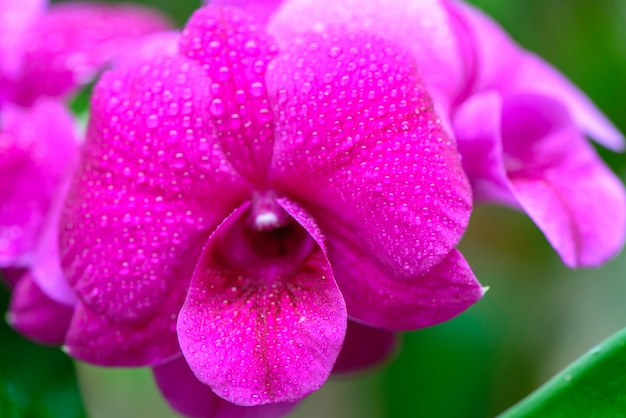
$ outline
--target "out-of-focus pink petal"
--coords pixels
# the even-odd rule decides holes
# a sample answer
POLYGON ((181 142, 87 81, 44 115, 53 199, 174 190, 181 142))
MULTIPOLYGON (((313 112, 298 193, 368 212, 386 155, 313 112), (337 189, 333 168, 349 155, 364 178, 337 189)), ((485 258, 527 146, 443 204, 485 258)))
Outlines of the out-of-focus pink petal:
POLYGON ((61 103, 47 99, 39 99, 31 109, 18 108, 7 103, 3 106, 2 117, 2 131, 0 131, 0 267, 17 266, 28 266, 32 262, 33 252, 38 241, 42 225, 47 215, 52 199, 56 196, 62 178, 76 159, 78 151, 78 145, 74 131, 73 122, 69 113, 61 103))
POLYGON ((133 48, 133 44, 143 35, 167 29, 171 26, 168 21, 154 10, 136 5, 124 5, 85 3, 60 3, 52 5, 31 30, 24 42, 25 49, 18 89, 14 100, 23 105, 29 105, 39 95, 58 96, 66 94, 78 85, 90 81, 102 67, 124 49, 133 48))
POLYGON ((206 116, 212 118, 217 132, 217 139, 229 161, 238 172, 258 188, 262 189, 267 187, 267 174, 270 162, 274 140, 274 130, 272 110, 268 100, 264 79, 267 64, 276 52, 276 46, 271 43, 263 28, 253 21, 251 16, 235 8, 223 7, 207 7, 199 10, 193 15, 183 32, 181 40, 181 52, 187 57, 200 63, 206 71, 211 80, 210 89, 213 96, 207 102, 209 112, 206 116))
POLYGON ((453 122, 454 129, 457 134, 457 142, 459 150, 463 157, 462 162, 473 189, 475 202, 495 202, 519 208, 519 204, 513 192, 506 172, 501 134, 502 110, 502 100, 500 94, 492 90, 474 95, 463 103, 456 111, 453 122))
MULTIPOLYGON (((23 52, 25 34, 30 30, 43 13, 48 0, 0 0, 0 78, 15 79, 20 68, 23 52)), ((0 92, 0 99, 2 95, 0 92)))
POLYGON ((206 3, 217 5, 222 5, 239 7, 254 15, 256 21, 260 23, 266 23, 283 1, 284 0, 209 0, 205 0, 206 3))
POLYGON ((437 265, 423 275, 398 277, 389 272, 388 268, 358 242, 350 228, 337 221, 331 222, 331 217, 326 217, 320 225, 326 233, 326 242, 329 259, 338 285, 346 302, 349 317, 370 326, 392 330, 413 330, 437 324, 455 317, 480 299, 484 292, 467 263, 459 252, 454 250, 437 265))
POLYGON ((16 268, 11 267, 7 268, 2 268, 0 271, 1 276, 5 279, 10 289, 14 288, 22 277, 28 272, 28 269, 22 268, 16 268))
POLYGON ((447 12, 439 0, 374 0, 370 1, 350 0, 290 0, 285 2, 272 17, 268 25, 268 30, 275 36, 281 47, 291 44, 293 39, 302 34, 313 32, 320 33, 366 33, 379 36, 410 51, 417 63, 417 70, 427 86, 436 104, 441 104, 442 117, 446 113, 452 99, 465 90, 468 73, 465 50, 461 49, 453 30, 457 22, 451 22, 447 12))
MULTIPOLYGON (((185 296, 185 289, 174 288, 161 303, 154 315, 142 321, 115 321, 90 309, 87 305, 81 302, 77 304, 65 341, 64 349, 70 356, 84 361, 103 366, 128 367, 156 365, 173 358, 181 353, 176 334, 177 313, 185 296)), ((184 270, 180 272, 180 277, 189 277, 190 272, 184 270)), ((193 264, 189 264, 189 268, 193 268, 193 264)))
POLYGON ((73 307, 56 302, 45 295, 37 285, 30 273, 26 273, 19 281, 12 294, 9 309, 7 315, 7 322, 15 329, 28 338, 41 344, 54 345, 59 345, 63 343, 73 312, 73 307))
POLYGON ((477 56, 475 87, 476 91, 495 88, 507 94, 538 94, 551 97, 563 103, 571 114, 576 126, 605 146, 617 150, 624 149, 624 137, 591 101, 574 85, 557 70, 534 55, 522 49, 513 42, 502 28, 476 8, 461 2, 453 1, 448 3, 450 7, 467 24, 468 32, 458 34, 469 38, 474 43, 477 56))
POLYGON ((33 260, 30 269, 33 279, 45 294, 54 301, 73 307, 77 302, 76 294, 69 284, 61 268, 61 260, 59 250, 60 219, 62 209, 69 187, 70 180, 76 161, 68 155, 67 172, 52 200, 51 206, 44 221, 33 256, 33 260))
POLYGON ((606 166, 578 130, 564 105, 550 97, 533 94, 514 94, 501 97, 494 91, 472 96, 457 112, 454 123, 460 149, 478 200, 503 203, 525 211, 541 229, 568 266, 597 266, 616 254, 623 245, 626 228, 626 193, 622 184, 606 166))
POLYGON ((146 35, 142 37, 134 43, 132 48, 127 48, 120 50, 113 62, 113 66, 130 65, 134 62, 141 61, 145 61, 156 58, 160 56, 173 56, 179 54, 179 41, 181 35, 179 31, 170 30, 172 31, 164 31, 146 35))
POLYGON ((339 373, 357 371, 360 369, 373 366, 389 358, 397 345, 397 337, 393 332, 368 326, 352 321, 348 321, 345 339, 341 350, 333 369, 333 373, 339 373))
POLYGON ((401 280, 422 275, 444 258, 457 243, 467 223, 471 207, 471 192, 454 142, 448 138, 438 121, 424 84, 418 79, 412 59, 377 36, 347 32, 339 35, 319 36, 313 33, 302 34, 270 64, 267 77, 277 116, 276 141, 272 163, 272 182, 281 193, 298 198, 322 225, 325 217, 333 218, 351 232, 351 238, 385 270, 390 277, 401 280))
POLYGON ((511 84, 513 92, 539 94, 554 98, 559 101, 569 110, 576 126, 599 143, 608 148, 618 151, 624 151, 624 136, 591 101, 583 92, 557 70, 532 54, 526 54, 511 84))
POLYGON ((343 342, 346 326, 345 306, 322 247, 322 237, 313 220, 304 211, 285 199, 278 202, 297 222, 291 228, 307 230, 300 237, 305 240, 315 240, 309 251, 286 263, 274 262, 252 264, 232 263, 232 245, 246 216, 248 205, 244 205, 230 215, 209 240, 197 265, 178 324, 178 333, 182 352, 199 380, 208 385, 221 397, 241 406, 298 401, 321 386, 329 376, 343 342))
MULTIPOLYGON (((64 269, 77 293, 91 309, 116 321, 144 320, 161 308, 163 301, 174 288, 186 288, 191 277, 178 274, 184 262, 194 264, 206 240, 217 224, 249 195, 248 186, 234 171, 216 144, 215 128, 206 120, 211 96, 209 82, 202 69, 194 62, 181 57, 161 57, 148 63, 141 63, 106 73, 96 87, 92 99, 91 114, 81 167, 76 174, 64 212, 61 245, 64 269)), ((179 311, 174 304, 167 316, 174 315, 179 311)))
POLYGON ((616 254, 623 246, 626 233, 626 192, 621 182, 603 162, 577 129, 564 106, 552 98, 533 94, 506 97, 503 108, 502 134, 504 154, 511 159, 507 170, 518 200, 523 208, 541 229, 567 265, 572 267, 600 265, 616 254))
POLYGON ((233 404, 217 396, 210 387, 200 382, 195 376, 182 356, 166 363, 154 367, 153 371, 156 382, 164 397, 172 408, 183 415, 194 418, 279 418, 285 415, 295 407, 298 403, 281 403, 252 406, 241 406, 233 404))

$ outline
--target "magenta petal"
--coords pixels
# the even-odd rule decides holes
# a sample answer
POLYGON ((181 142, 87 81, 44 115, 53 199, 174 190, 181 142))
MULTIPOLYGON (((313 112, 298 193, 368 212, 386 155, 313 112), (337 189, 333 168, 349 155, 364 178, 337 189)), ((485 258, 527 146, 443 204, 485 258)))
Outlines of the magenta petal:
POLYGON ((116 56, 119 51, 134 47, 133 43, 142 36, 154 32, 169 29, 170 23, 153 9, 134 5, 111 5, 86 3, 65 3, 52 5, 32 29, 28 36, 16 100, 19 104, 28 105, 39 95, 57 96, 65 94, 80 84, 90 81, 102 67, 116 56))
POLYGON ((19 281, 24 275, 28 273, 28 269, 22 268, 16 268, 11 267, 7 268, 2 268, 0 271, 1 275, 5 280, 8 285, 10 290, 14 289, 19 281))
POLYGON ((2 131, 0 131, 0 266, 28 266, 32 263, 33 253, 37 244, 42 225, 47 217, 51 202, 58 194, 61 181, 73 165, 78 153, 78 145, 71 116, 62 103, 53 100, 39 99, 32 108, 26 110, 6 103, 2 110, 2 131))
POLYGON ((206 2, 208 3, 216 5, 222 5, 239 7, 254 15, 256 21, 262 23, 266 23, 283 1, 284 0, 214 0, 206 2))
POLYGON ((195 376, 182 356, 166 363, 154 367, 153 372, 157 384, 170 406, 178 412, 186 416, 196 418, 280 418, 292 410, 298 404, 294 403, 281 403, 253 406, 241 406, 233 404, 217 396, 210 387, 200 382, 195 376))
POLYGON ((244 406, 281 402, 296 402, 318 388, 326 381, 339 354, 345 333, 346 315, 344 303, 323 250, 319 247, 322 238, 311 217, 285 199, 279 202, 298 223, 294 228, 303 227, 316 243, 297 263, 273 263, 250 266, 239 263, 225 263, 229 256, 223 251, 238 251, 229 244, 242 226, 248 206, 243 206, 230 215, 211 237, 198 262, 178 324, 178 332, 181 349, 197 378, 226 400, 244 406))
POLYGON ((471 208, 471 192, 454 142, 447 137, 436 116, 424 84, 417 77, 416 68, 411 58, 376 36, 349 33, 324 37, 306 33, 273 61, 268 71, 268 82, 278 115, 276 141, 272 163, 272 179, 280 191, 295 197, 313 212, 321 227, 325 217, 333 217, 351 231, 360 246, 398 277, 414 277, 424 274, 443 259, 457 243, 467 224, 471 208))
MULTIPOLYGON (((20 68, 25 41, 25 35, 32 27, 44 11, 47 4, 47 0, 0 0, 0 80, 4 77, 11 79, 15 78, 20 68)), ((0 103, 1 101, 2 93, 0 93, 0 103)))
POLYGON ((127 48, 120 50, 113 62, 114 67, 125 65, 131 65, 135 62, 142 61, 147 61, 151 59, 155 59, 162 56, 176 56, 179 52, 179 41, 181 35, 179 31, 172 30, 170 31, 164 31, 146 35, 133 44, 133 48, 127 48))
POLYGON ((56 302, 45 295, 37 285, 30 274, 26 273, 19 281, 12 294, 6 321, 15 329, 28 338, 41 344, 54 345, 61 345, 67 332, 74 309, 70 306, 56 302))
POLYGON ((333 368, 333 373, 339 373, 356 371, 360 369, 373 366, 389 358, 392 354, 397 345, 397 337, 393 332, 377 328, 373 328, 353 321, 348 321, 345 340, 341 351, 333 368))
POLYGON ((457 137, 457 143, 463 158, 463 166, 472 185, 475 202, 496 202, 518 208, 519 206, 506 172, 501 132, 502 114, 502 97, 492 89, 480 94, 475 94, 467 100, 457 109, 453 121, 453 127, 457 137))
POLYGON ((568 266, 597 266, 614 256, 623 246, 626 233, 626 192, 621 182, 610 170, 578 131, 564 106, 550 97, 534 95, 517 95, 506 98, 503 109, 502 133, 504 153, 512 161, 507 169, 518 200, 523 208, 541 229, 568 266))
POLYGON ((178 355, 180 351, 175 329, 180 300, 184 297, 184 288, 171 293, 167 300, 163 302, 160 310, 156 312, 153 317, 140 322, 115 322, 103 315, 98 314, 80 301, 77 305, 65 341, 64 349, 73 357, 87 362, 103 366, 149 366, 161 363, 178 355))
POLYGON ((272 153, 274 138, 273 116, 269 102, 264 77, 267 64, 273 57, 277 51, 262 27, 253 21, 252 17, 235 8, 208 6, 195 12, 183 32, 180 44, 182 53, 189 58, 203 65, 212 82, 210 88, 213 96, 207 103, 209 112, 208 116, 212 117, 217 133, 217 139, 229 161, 240 174, 259 188, 267 188, 267 173, 272 153))
POLYGON ((337 282, 345 299, 349 317, 370 326, 392 330, 412 330, 434 325, 453 318, 468 308, 481 298, 484 292, 464 258, 458 251, 454 250, 441 262, 424 275, 409 277, 400 277, 379 261, 376 256, 363 248, 354 237, 350 230, 338 223, 321 224, 327 234, 326 241, 329 259, 337 282))
POLYGON ((445 112, 452 97, 458 96, 465 88, 468 68, 464 59, 466 51, 462 50, 453 31, 454 25, 440 0, 318 0, 314 1, 292 0, 284 3, 271 18, 268 27, 269 32, 275 36, 281 48, 291 44, 294 38, 307 33, 359 33, 382 38, 410 52, 417 64, 417 69, 436 102, 441 102, 445 112))
POLYGON ((61 268, 61 260, 59 250, 59 235, 61 211, 68 191, 70 178, 75 162, 68 162, 68 171, 57 190, 39 236, 38 243, 34 252, 32 264, 30 269, 33 279, 46 295, 54 301, 73 307, 77 301, 76 294, 69 284, 64 273, 61 268))
MULTIPOLYGON (((75 175, 62 220, 61 250, 64 268, 70 282, 83 301, 94 311, 108 316, 115 321, 140 321, 152 316, 174 287, 185 288, 192 277, 179 274, 185 263, 194 265, 204 243, 217 224, 248 196, 248 186, 228 163, 217 145, 213 126, 205 121, 210 99, 209 80, 202 69, 194 62, 182 57, 160 57, 155 60, 107 72, 96 86, 92 99, 90 119, 81 167, 75 175)), ((178 313, 177 308, 166 315, 178 313)))
POLYGON ((474 43, 478 60, 476 69, 477 73, 474 87, 477 91, 493 88, 499 89, 507 94, 538 94, 551 97, 563 103, 571 114, 576 126, 605 146, 617 150, 624 149, 624 137, 591 101, 572 83, 557 70, 536 56, 525 51, 514 43, 501 27, 477 9, 462 2, 449 2, 450 8, 465 21, 470 32, 463 35, 470 38, 474 43))

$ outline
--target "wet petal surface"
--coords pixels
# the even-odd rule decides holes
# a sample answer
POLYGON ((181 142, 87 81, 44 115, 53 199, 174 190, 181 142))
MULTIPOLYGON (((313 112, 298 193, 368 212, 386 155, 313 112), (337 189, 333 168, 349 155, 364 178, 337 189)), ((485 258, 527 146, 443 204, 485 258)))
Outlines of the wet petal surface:
MULTIPOLYGON (((316 241, 315 245, 308 244, 310 249, 294 258, 274 255, 265 264, 252 257, 250 265, 221 252, 232 247, 233 235, 239 235, 246 215, 247 206, 242 207, 229 216, 210 239, 196 267, 188 295, 179 320, 178 329, 182 351, 198 379, 209 386, 220 396, 238 405, 253 405, 281 402, 295 402, 320 387, 330 374, 344 338, 346 323, 345 305, 334 280, 324 252, 319 246, 321 236, 310 216, 287 200, 279 202, 295 220, 288 235, 306 232, 302 239, 316 241)), ((252 239, 247 243, 254 249, 257 241, 252 239)), ((263 244, 268 243, 269 237, 265 236, 263 244)), ((279 238, 286 246, 289 242, 279 238)))

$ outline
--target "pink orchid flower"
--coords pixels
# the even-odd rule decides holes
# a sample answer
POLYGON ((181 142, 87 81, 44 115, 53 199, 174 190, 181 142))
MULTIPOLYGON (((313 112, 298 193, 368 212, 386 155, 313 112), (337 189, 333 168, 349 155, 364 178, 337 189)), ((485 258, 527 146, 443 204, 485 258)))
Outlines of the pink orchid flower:
POLYGON ((79 299, 65 342, 66 350, 78 359, 109 366, 154 366, 157 381, 174 408, 190 416, 279 416, 324 383, 331 372, 368 365, 387 355, 393 345, 392 330, 411 330, 440 323, 459 314, 479 299, 484 292, 456 247, 471 212, 471 192, 455 145, 441 125, 409 51, 371 32, 338 27, 304 31, 296 36, 267 35, 264 26, 236 8, 208 6, 196 12, 181 35, 178 53, 121 66, 104 74, 94 90, 87 138, 62 218, 61 250, 64 269, 79 299))
POLYGON ((603 162, 583 135, 589 135, 605 146, 620 151, 625 139, 591 102, 588 98, 556 70, 532 54, 515 45, 502 29, 477 10, 459 2, 450 2, 450 10, 463 24, 458 26, 459 38, 473 44, 475 68, 469 96, 456 108, 452 117, 459 147, 464 157, 464 165, 473 185, 475 200, 482 202, 502 203, 525 211, 542 231, 566 264, 571 267, 591 267, 600 265, 617 254, 623 246, 626 232, 626 195, 623 184, 603 162))
POLYGON ((164 29, 169 25, 162 17, 150 10, 137 7, 66 3, 47 7, 47 2, 39 0, 0 0, 0 158, 0 269, 13 276, 14 291, 7 319, 18 330, 35 341, 50 344, 61 344, 77 299, 61 272, 58 251, 58 235, 60 211, 79 152, 79 143, 73 119, 62 101, 82 84, 91 80, 116 54, 117 48, 130 48, 140 36, 164 29))
POLYGON ((433 99, 442 123, 452 138, 456 138, 477 203, 499 203, 522 210, 532 218, 567 265, 573 267, 598 266, 616 255, 623 246, 626 235, 626 195, 623 184, 606 166, 583 136, 588 135, 607 147, 617 150, 623 149, 623 136, 583 93, 554 68, 515 44, 498 25, 476 9, 460 1, 446 0, 321 0, 314 2, 303 0, 217 0, 218 2, 239 4, 267 19, 271 33, 280 33, 279 40, 298 33, 327 27, 334 24, 376 33, 409 49, 417 63, 418 70, 433 99))

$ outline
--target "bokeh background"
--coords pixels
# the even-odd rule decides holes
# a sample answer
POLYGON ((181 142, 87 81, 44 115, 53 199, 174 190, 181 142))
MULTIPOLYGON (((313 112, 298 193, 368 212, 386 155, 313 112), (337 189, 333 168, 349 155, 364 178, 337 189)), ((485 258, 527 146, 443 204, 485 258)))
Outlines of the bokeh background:
MULTIPOLYGON (((460 247, 481 282, 491 288, 484 299, 459 317, 443 325, 403 335, 401 346, 394 358, 385 365, 363 373, 334 378, 321 390, 305 400, 292 416, 298 418, 314 417, 339 418, 492 417, 522 398, 570 362, 614 332, 626 326, 626 255, 621 255, 601 269, 573 271, 565 268, 535 226, 522 214, 500 207, 477 207, 460 247)), ((622 131, 626 133, 626 1, 615 0, 472 0, 480 7, 501 23, 518 42, 555 65, 584 90, 622 131)), ((82 417, 69 360, 60 351, 32 346, 3 325, 0 334, 0 415, 4 418, 2 404, 18 405, 24 413, 18 417, 82 417), (29 398, 30 390, 37 398, 29 398)), ((158 394, 148 369, 104 369, 77 363, 76 369, 86 411, 89 418, 176 418, 158 394)), ((181 25, 199 4, 198 0, 146 0, 142 2, 162 9, 181 25)), ((599 149, 601 154, 622 179, 626 179, 626 156, 599 149)), ((7 293, 3 290, 1 303, 6 307, 7 293)))

